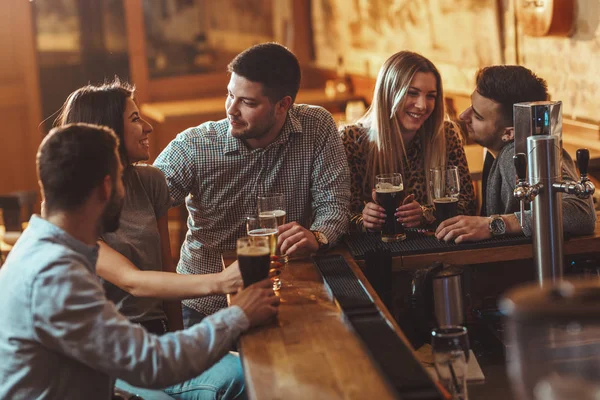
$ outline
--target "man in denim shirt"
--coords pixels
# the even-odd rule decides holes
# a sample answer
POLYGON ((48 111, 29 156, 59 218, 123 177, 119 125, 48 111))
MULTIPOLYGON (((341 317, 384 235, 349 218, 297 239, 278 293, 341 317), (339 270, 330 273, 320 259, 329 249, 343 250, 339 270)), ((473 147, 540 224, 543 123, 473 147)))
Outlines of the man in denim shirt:
POLYGON ((269 279, 240 292, 234 299, 232 306, 217 313, 190 329, 158 337, 147 333, 140 325, 129 323, 105 297, 103 289, 94 272, 98 253, 96 242, 99 233, 116 230, 124 192, 121 180, 122 169, 117 150, 118 139, 110 129, 84 124, 74 124, 53 130, 42 143, 37 156, 38 174, 45 202, 43 217, 33 216, 27 228, 11 252, 0 272, 0 312, 3 322, 0 341, 0 399, 110 399, 115 377, 137 386, 160 388, 195 377, 219 360, 231 347, 240 334, 251 326, 265 322, 276 314, 278 299, 273 295, 269 279))

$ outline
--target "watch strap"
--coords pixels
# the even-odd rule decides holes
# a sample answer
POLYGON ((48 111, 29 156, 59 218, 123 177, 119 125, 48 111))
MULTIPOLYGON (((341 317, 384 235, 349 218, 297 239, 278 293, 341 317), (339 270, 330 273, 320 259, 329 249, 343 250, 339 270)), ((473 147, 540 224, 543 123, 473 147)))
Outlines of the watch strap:
POLYGON ((322 251, 325 250, 329 247, 329 243, 325 235, 322 233, 318 231, 311 231, 314 235, 317 242, 319 246, 318 251, 322 251))

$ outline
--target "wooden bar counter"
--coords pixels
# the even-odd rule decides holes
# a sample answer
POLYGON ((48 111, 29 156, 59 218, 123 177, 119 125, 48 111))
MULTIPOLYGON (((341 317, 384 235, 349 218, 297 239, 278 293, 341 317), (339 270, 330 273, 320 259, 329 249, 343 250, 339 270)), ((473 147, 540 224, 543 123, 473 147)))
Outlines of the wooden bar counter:
MULTIPOLYGON (((344 320, 343 315, 324 285, 321 275, 310 259, 291 260, 282 275, 281 303, 277 320, 266 326, 252 329, 240 338, 239 346, 249 397, 253 399, 392 399, 396 398, 393 390, 382 376, 360 340, 344 320)), ((346 260, 396 331, 410 348, 404 336, 349 254, 344 249, 331 251, 343 255, 346 260)), ((228 265, 235 260, 235 253, 223 255, 224 264, 228 265)))
MULTIPOLYGON (((393 256, 392 267, 394 271, 409 270, 413 270, 427 266, 434 262, 441 262, 451 264, 467 265, 533 259, 532 244, 525 244, 505 246, 489 248, 482 248, 467 250, 456 250, 440 252, 433 252, 418 254, 393 256)), ((600 217, 598 214, 594 234, 569 238, 564 241, 563 251, 565 256, 569 256, 589 253, 600 252, 600 217)), ((364 267, 364 261, 356 261, 360 267, 364 267)))
MULTIPOLYGON (((393 399, 396 394, 381 374, 362 343, 345 320, 333 297, 329 294, 320 274, 309 258, 290 261, 282 275, 283 284, 280 295, 282 301, 277 320, 266 326, 253 329, 241 337, 239 345, 249 396, 254 399, 393 399)), ((462 264, 477 264, 504 261, 532 259, 531 244, 393 257, 393 268, 397 271, 403 269, 415 269, 429 264, 434 261, 462 264)), ((508 383, 504 374, 504 359, 492 367, 484 366, 485 378, 491 382, 473 388, 474 398, 500 398, 508 392, 508 383), (500 381, 502 390, 495 386, 500 381), (501 397, 490 395, 499 392, 501 397)), ((359 266, 363 261, 355 261, 343 245, 330 252, 343 255, 345 259, 401 339, 411 348, 406 338, 363 274, 359 266)), ((600 247, 600 220, 594 234, 565 240, 564 255, 583 254, 597 252, 600 247)), ((235 253, 224 254, 224 264, 228 265, 235 260, 235 253)))

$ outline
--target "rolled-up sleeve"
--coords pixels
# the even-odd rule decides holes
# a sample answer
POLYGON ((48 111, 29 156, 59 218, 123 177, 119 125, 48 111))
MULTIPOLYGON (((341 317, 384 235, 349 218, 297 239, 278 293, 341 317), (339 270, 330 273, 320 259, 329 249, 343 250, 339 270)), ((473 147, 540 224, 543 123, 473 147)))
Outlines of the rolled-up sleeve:
POLYGON ((350 174, 347 160, 341 138, 338 133, 333 119, 329 113, 321 123, 320 132, 323 139, 319 144, 320 148, 316 156, 314 165, 312 170, 311 185, 312 207, 314 215, 311 230, 318 231, 324 234, 330 243, 335 243, 348 231, 350 196, 350 174))
POLYGON ((171 197, 173 200, 173 206, 181 205, 185 201, 185 197, 191 192, 196 181, 198 172, 196 169, 197 163, 194 159, 195 153, 192 148, 193 144, 187 137, 191 132, 191 128, 181 133, 172 141, 167 146, 159 155, 154 162, 153 165, 162 171, 165 176, 171 197))

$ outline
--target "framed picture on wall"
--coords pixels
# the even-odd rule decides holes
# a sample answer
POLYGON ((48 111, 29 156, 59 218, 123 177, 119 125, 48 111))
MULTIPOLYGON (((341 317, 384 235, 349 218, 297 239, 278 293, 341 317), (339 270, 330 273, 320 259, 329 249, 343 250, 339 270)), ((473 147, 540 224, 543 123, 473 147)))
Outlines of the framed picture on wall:
POLYGON ((275 40, 274 0, 222 0, 218 1, 204 0, 143 0, 144 31, 149 79, 223 71, 233 56, 245 48, 257 43, 275 40))
MULTIPOLYGON (((296 23, 298 18, 308 18, 308 0, 128 0, 123 2, 126 16, 130 67, 132 79, 138 88, 138 100, 142 103, 146 101, 170 101, 176 99, 200 97, 222 93, 227 81, 226 66, 237 53, 257 43, 275 41, 295 49, 295 44, 308 42, 303 35, 296 32, 299 27, 296 23)), ((309 52, 305 46, 301 48, 302 54, 309 52)), ((302 25, 306 31, 307 24, 302 20, 302 25)))
POLYGON ((76 0, 60 0, 51 2, 36 2, 34 5, 34 10, 36 29, 36 45, 39 55, 39 59, 40 65, 53 65, 58 63, 69 64, 78 64, 81 60, 80 26, 79 11, 78 5, 76 0))

